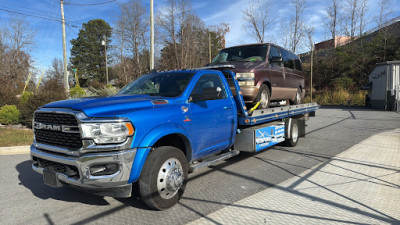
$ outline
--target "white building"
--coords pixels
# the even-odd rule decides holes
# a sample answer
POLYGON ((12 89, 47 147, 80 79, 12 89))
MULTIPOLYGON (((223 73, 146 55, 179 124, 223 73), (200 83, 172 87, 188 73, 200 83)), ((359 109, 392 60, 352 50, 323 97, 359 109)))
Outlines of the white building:
POLYGON ((400 61, 386 61, 388 62, 378 63, 375 68, 369 76, 369 91, 367 100, 367 104, 372 108, 381 109, 392 111, 400 111, 400 61))

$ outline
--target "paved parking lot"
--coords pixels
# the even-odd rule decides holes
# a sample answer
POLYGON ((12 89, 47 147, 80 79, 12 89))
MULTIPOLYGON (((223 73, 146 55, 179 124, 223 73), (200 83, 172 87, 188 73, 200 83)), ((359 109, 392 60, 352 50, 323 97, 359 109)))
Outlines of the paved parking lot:
POLYGON ((396 113, 358 109, 338 108, 322 108, 317 111, 317 116, 309 120, 306 130, 307 136, 301 139, 299 145, 295 148, 290 148, 278 146, 257 154, 243 154, 190 175, 188 185, 183 198, 178 205, 166 211, 160 212, 146 209, 137 196, 127 199, 115 199, 90 195, 66 188, 55 189, 44 185, 41 176, 30 169, 29 155, 0 155, 1 176, 0 181, 0 198, 1 204, 0 224, 85 224, 89 223, 104 224, 125 224, 129 223, 142 224, 184 224, 200 218, 256 193, 260 192, 290 179, 317 165, 326 161, 375 134, 400 127, 400 114, 396 113))

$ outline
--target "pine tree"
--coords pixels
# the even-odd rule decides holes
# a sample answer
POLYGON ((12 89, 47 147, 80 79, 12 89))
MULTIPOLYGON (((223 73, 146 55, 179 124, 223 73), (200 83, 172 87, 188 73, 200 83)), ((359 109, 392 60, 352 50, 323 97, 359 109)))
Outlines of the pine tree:
POLYGON ((108 23, 101 19, 95 19, 87 22, 89 23, 84 23, 78 34, 78 38, 71 40, 72 47, 71 52, 71 56, 70 60, 73 68, 78 70, 78 74, 80 78, 80 82, 81 86, 88 86, 88 84, 94 80, 105 82, 105 49, 103 45, 102 46, 102 41, 106 38, 106 43, 108 47, 112 39, 111 38, 112 28, 108 23))

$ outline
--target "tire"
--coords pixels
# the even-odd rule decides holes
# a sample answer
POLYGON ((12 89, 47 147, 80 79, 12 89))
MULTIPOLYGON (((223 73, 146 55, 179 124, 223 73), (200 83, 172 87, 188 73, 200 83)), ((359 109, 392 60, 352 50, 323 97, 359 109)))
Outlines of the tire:
POLYGON ((169 146, 163 146, 151 151, 145 163, 140 177, 138 182, 140 195, 142 200, 149 208, 157 210, 165 210, 175 205, 180 199, 184 192, 186 185, 188 173, 188 164, 185 156, 181 150, 177 148, 169 146))
POLYGON ((255 102, 256 105, 259 102, 261 102, 258 108, 263 109, 265 109, 269 107, 270 103, 270 98, 271 94, 270 90, 268 86, 264 84, 263 83, 260 87, 259 91, 256 98, 254 102, 255 102))
POLYGON ((297 145, 299 138, 299 125, 297 119, 291 119, 291 124, 287 123, 285 127, 285 133, 286 139, 284 144, 289 147, 294 147, 297 145), (290 128, 289 130, 289 126, 290 124, 290 128))
POLYGON ((291 105, 295 105, 302 104, 303 100, 301 87, 300 89, 300 86, 297 90, 296 95, 294 101, 290 101, 290 103, 291 105))

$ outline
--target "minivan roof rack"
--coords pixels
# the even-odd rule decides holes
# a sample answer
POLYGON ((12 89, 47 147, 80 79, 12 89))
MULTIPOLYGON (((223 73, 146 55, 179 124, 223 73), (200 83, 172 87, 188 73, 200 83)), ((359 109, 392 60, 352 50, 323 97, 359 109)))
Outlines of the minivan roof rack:
POLYGON ((235 68, 235 66, 233 65, 211 65, 213 66, 209 66, 197 68, 193 68, 192 70, 208 70, 206 69, 211 70, 209 69, 214 70, 230 70, 235 68))

